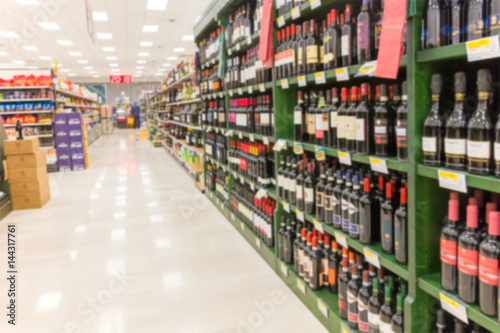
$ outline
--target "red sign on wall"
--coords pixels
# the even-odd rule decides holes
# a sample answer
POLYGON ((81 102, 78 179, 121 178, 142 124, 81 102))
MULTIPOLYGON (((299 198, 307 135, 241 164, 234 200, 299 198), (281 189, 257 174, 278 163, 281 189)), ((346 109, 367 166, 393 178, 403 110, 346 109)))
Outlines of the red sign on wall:
POLYGON ((116 83, 116 84, 120 83, 124 83, 128 84, 132 82, 131 75, 111 75, 110 78, 110 83, 116 83))

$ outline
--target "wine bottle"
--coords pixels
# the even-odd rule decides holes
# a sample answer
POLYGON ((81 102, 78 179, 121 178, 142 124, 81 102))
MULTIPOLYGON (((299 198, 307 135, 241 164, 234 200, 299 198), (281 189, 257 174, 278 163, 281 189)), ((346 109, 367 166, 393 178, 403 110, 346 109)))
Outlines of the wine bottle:
POLYGON ((424 39, 425 49, 433 48, 447 45, 447 38, 448 32, 446 26, 446 19, 445 2, 440 0, 427 0, 427 5, 426 3, 427 10, 425 14, 425 22, 424 39))
POLYGON ((392 184, 387 182, 386 187, 386 199, 380 208, 381 234, 381 244, 382 250, 386 253, 390 254, 394 254, 394 227, 393 218, 394 214, 393 201, 392 195, 393 191, 392 184))
POLYGON ((451 15, 449 31, 449 44, 458 44, 464 41, 464 32, 465 6, 466 0, 452 0, 450 7, 451 15))
MULTIPOLYGON (((331 96, 332 94, 332 99, 329 110, 330 113, 329 118, 330 124, 329 131, 328 146, 333 148, 337 148, 337 128, 338 118, 337 120, 339 106, 338 108, 338 92, 337 88, 332 88, 331 96)), ((499 134, 498 142, 500 143, 500 132, 499 134)), ((499 161, 500 159, 500 153, 499 155, 499 161)))
POLYGON ((347 120, 348 96, 348 88, 341 88, 341 104, 338 110, 337 115, 337 146, 340 151, 346 151, 347 147, 346 143, 347 137, 346 138, 347 132, 346 128, 347 120))
POLYGON ((19 119, 17 119, 16 124, 16 129, 15 127, 16 133, 16 140, 23 140, 23 128, 21 124, 19 119))
POLYGON ((375 55, 375 51, 374 44, 375 40, 374 35, 374 14, 370 5, 370 0, 363 0, 361 11, 358 15, 357 24, 357 44, 358 60, 361 64, 374 59, 375 55))
POLYGON ((370 154, 373 150, 373 136, 372 111, 371 107, 369 103, 368 88, 368 84, 361 84, 361 102, 356 109, 356 151, 358 154, 365 155, 370 154))
POLYGON ((347 172, 346 177, 346 184, 345 188, 342 192, 341 200, 342 214, 342 230, 347 233, 349 233, 350 224, 349 215, 349 198, 352 190, 352 176, 351 172, 347 172))
POLYGON ((333 56, 331 61, 325 62, 325 70, 341 67, 342 61, 342 57, 341 38, 342 34, 337 15, 337 11, 334 9, 332 9, 331 14, 332 21, 331 30, 331 38, 329 42, 331 45, 330 49, 333 56))
POLYGON ((349 197, 349 236, 354 239, 359 239, 360 229, 359 213, 360 193, 359 176, 355 175, 353 178, 353 189, 349 197))
POLYGON ((446 122, 445 141, 445 164, 447 168, 461 169, 465 169, 466 165, 467 133, 467 122, 466 115, 464 111, 464 101, 466 90, 466 76, 465 72, 459 72, 455 74, 455 106, 453 111, 448 118, 446 122))
POLYGON ((379 201, 370 193, 371 189, 371 182, 369 178, 364 178, 364 193, 361 197, 359 201, 359 207, 360 241, 364 244, 371 244, 375 242, 379 237, 379 232, 380 228, 379 223, 380 212, 379 205, 379 201))
POLYGON ((500 238, 500 212, 491 212, 489 216, 489 237, 482 241, 479 248, 480 253, 479 266, 479 304, 481 311, 487 315, 492 316, 497 315, 498 303, 498 286, 499 278, 500 238))
POLYGON ((359 290, 358 295, 358 326, 359 332, 364 333, 369 333, 368 322, 369 322, 368 315, 368 309, 369 299, 371 295, 372 291, 371 285, 372 285, 370 277, 370 273, 368 270, 364 270, 362 274, 363 274, 362 286, 359 290))
POLYGON ((316 24, 315 20, 310 20, 308 37, 306 43, 307 47, 306 58, 306 72, 307 74, 316 72, 318 69, 319 54, 318 51, 318 40, 316 34, 316 24))
POLYGON ((440 114, 440 95, 442 91, 442 79, 440 74, 434 74, 432 77, 432 106, 429 114, 424 124, 422 143, 423 151, 423 161, 425 165, 434 166, 438 166, 442 164, 443 148, 443 136, 444 124, 442 116, 440 114))
POLYGON ((337 170, 337 175, 336 186, 334 187, 332 204, 333 206, 333 226, 338 229, 342 228, 342 193, 344 190, 343 179, 343 175, 341 170, 337 170))
POLYGON ((380 309, 383 299, 382 293, 379 293, 379 283, 380 281, 377 277, 372 280, 373 283, 372 294, 368 302, 368 332, 372 333, 376 333, 380 332, 379 328, 380 322, 380 309))
POLYGON ((298 210, 303 212, 305 210, 304 191, 304 183, 307 173, 308 172, 305 172, 306 161, 304 160, 299 163, 299 173, 297 177, 296 184, 296 188, 297 208, 298 210))
POLYGON ((499 178, 500 176, 500 115, 499 113, 497 120, 495 128, 495 133, 494 152, 495 174, 499 178))
POLYGON ((302 28, 302 37, 299 41, 298 43, 297 60, 297 66, 298 70, 297 75, 304 75, 306 74, 307 48, 307 38, 309 30, 309 24, 307 21, 303 23, 302 28))
POLYGON ((314 214, 315 202, 315 189, 317 181, 316 177, 315 177, 313 168, 314 164, 309 162, 308 167, 308 171, 307 176, 304 182, 304 192, 305 212, 308 214, 314 214))
POLYGON ((318 290, 320 287, 319 281, 320 281, 319 277, 320 267, 321 267, 320 258, 318 254, 318 241, 317 237, 312 237, 312 247, 309 253, 309 262, 310 260, 309 266, 310 270, 309 275, 309 287, 313 290, 318 290))
POLYGON ((284 240, 283 244, 284 250, 284 262, 287 264, 292 264, 293 262, 293 248, 292 250, 294 240, 295 238, 295 231, 293 230, 294 224, 291 219, 287 219, 286 222, 286 230, 284 234, 284 240))
POLYGON ((347 289, 347 300, 348 304, 347 308, 348 312, 348 323, 351 328, 358 329, 358 293, 362 283, 358 274, 358 266, 355 264, 353 264, 351 270, 351 279, 348 284, 347 289))
POLYGON ((278 169, 277 175, 278 181, 278 195, 279 199, 284 200, 284 190, 285 180, 284 176, 285 168, 285 156, 281 154, 280 159, 280 166, 278 169))
POLYGON ((500 33, 500 0, 491 0, 489 6, 489 12, 488 10, 489 15, 488 22, 487 20, 489 31, 489 35, 492 36, 499 35, 500 33))
POLYGON ((396 129, 397 151, 397 157, 400 162, 406 162, 408 157, 408 147, 407 132, 408 118, 407 87, 407 83, 405 80, 402 85, 402 102, 397 111, 397 125, 396 129))
POLYGON ((467 127, 468 128, 467 149, 468 171, 477 174, 487 174, 491 173, 491 143, 493 140, 493 125, 490 116, 491 112, 488 99, 491 89, 491 74, 489 69, 482 69, 478 71, 478 101, 477 109, 469 120, 467 127))
MULTIPOLYGON (((330 135, 329 133, 330 129, 330 115, 332 107, 332 97, 331 90, 327 89, 325 95, 326 93, 326 100, 324 106, 319 104, 318 107, 318 112, 321 111, 322 121, 322 129, 320 129, 323 133, 323 140, 318 140, 318 144, 320 144, 326 147, 331 145, 329 141, 330 135)), ((321 104, 321 98, 319 102, 321 104)))
POLYGON ((346 5, 345 16, 345 21, 341 28, 341 44, 342 66, 350 66, 356 64, 356 54, 357 56, 356 47, 356 33, 355 28, 351 20, 351 5, 346 5))
POLYGON ((334 188, 335 186, 334 181, 333 168, 329 168, 327 174, 327 180, 324 193, 324 207, 325 215, 324 220, 325 224, 329 225, 333 225, 333 202, 334 188))
POLYGON ((284 184, 283 188, 284 196, 284 201, 286 202, 290 202, 290 190, 289 192, 290 186, 289 187, 290 180, 290 176, 292 165, 291 161, 292 157, 293 156, 287 156, 286 161, 286 168, 283 175, 284 177, 284 184))
POLYGON ((348 259, 343 257, 342 264, 342 272, 339 276, 338 283, 338 294, 339 310, 339 314, 340 318, 344 319, 344 320, 348 318, 348 314, 347 305, 348 297, 347 293, 348 285, 350 279, 349 272, 348 259))
POLYGON ((394 233, 395 255, 396 261, 402 264, 407 264, 407 257, 408 259, 407 250, 407 188, 401 188, 400 193, 401 197, 400 204, 399 208, 395 211, 394 228, 394 233))
POLYGON ((338 281, 340 258, 338 252, 338 245, 336 241, 332 241, 331 246, 331 251, 328 260, 328 283, 329 291, 333 294, 338 294, 338 285, 337 281, 338 281))
POLYGON ((478 267, 479 253, 480 235, 478 232, 478 206, 469 205, 467 208, 467 226, 464 232, 461 233, 458 239, 458 292, 460 299, 467 303, 472 304, 477 302, 478 292, 478 267))
POLYGON ((303 96, 303 92, 299 90, 298 95, 298 101, 297 105, 294 109, 294 135, 295 141, 300 142, 305 141, 304 138, 304 125, 305 123, 304 118, 305 112, 303 96))
POLYGON ((301 260, 300 255, 300 251, 302 240, 302 228, 300 223, 298 223, 296 227, 296 237, 293 243, 293 255, 294 269, 295 273, 299 274, 300 270, 301 260))
POLYGON ((329 280, 328 276, 329 270, 329 259, 331 254, 330 245, 330 237, 326 232, 324 235, 324 242, 323 242, 321 233, 318 233, 318 249, 320 260, 320 271, 319 275, 320 279, 320 286, 324 287, 329 288, 329 280))
POLYGON ((310 94, 310 103, 308 107, 307 107, 305 119, 306 121, 306 136, 305 142, 315 143, 316 125, 316 113, 317 103, 318 97, 315 91, 311 91, 310 94))
POLYGON ((306 236, 306 245, 304 248, 303 262, 304 270, 304 283, 309 284, 311 280, 312 273, 312 268, 313 264, 311 260, 312 248, 312 232, 308 232, 306 236))
POLYGON ((454 318, 454 332, 457 333, 467 333, 467 331, 465 323, 464 323, 457 318, 454 318))
POLYGON ((385 300, 384 304, 380 308, 380 333, 387 333, 391 332, 391 319, 394 314, 394 310, 392 300, 392 290, 391 285, 386 285, 385 288, 384 298, 385 300))
POLYGON ((302 28, 300 24, 299 24, 295 26, 295 35, 292 46, 292 60, 293 76, 297 76, 299 71, 298 66, 298 53, 299 43, 302 37, 302 28))
POLYGON ((404 296, 402 294, 398 294, 397 297, 397 308, 396 313, 392 316, 391 323, 391 333, 404 333, 404 314, 403 316, 404 310, 404 304, 403 300, 404 296))
POLYGON ((445 333, 449 332, 446 330, 446 314, 444 310, 442 309, 438 309, 436 312, 437 319, 436 324, 437 329, 437 333, 445 333))
POLYGON ((468 5, 467 12, 467 19, 466 40, 469 41, 482 38, 485 36, 486 28, 486 21, 487 6, 488 0, 469 0, 468 5))
POLYGON ((382 84, 380 88, 381 93, 380 102, 376 108, 374 114, 374 134, 375 150, 375 154, 379 156, 388 156, 390 153, 389 139, 390 113, 388 93, 388 88, 386 84, 382 84))
POLYGON ((288 184, 290 204, 295 205, 296 205, 297 199, 297 191, 296 193, 297 179, 298 174, 297 167, 297 158, 293 157, 292 156, 291 170, 289 174, 288 184))
POLYGON ((382 28, 383 19, 384 5, 384 0, 380 0, 380 7, 375 16, 374 21, 374 40, 375 38, 374 44, 375 50, 375 54, 378 58, 378 55, 380 44, 382 28))
POLYGON ((450 200, 449 203, 448 220, 441 233, 440 248, 441 270, 441 284, 444 290, 451 292, 456 292, 457 288, 457 244, 459 233, 459 228, 458 224, 459 218, 459 200, 450 200))
POLYGON ((346 136, 346 151, 351 153, 355 153, 356 151, 357 138, 356 137, 356 124, 357 120, 356 113, 358 97, 358 93, 359 91, 358 87, 355 86, 351 88, 351 101, 350 105, 347 109, 345 118, 346 136))
POLYGON ((316 209, 315 207, 316 215, 316 220, 319 222, 324 222, 325 218, 325 209, 324 202, 325 192, 325 188, 327 184, 326 170, 325 166, 322 165, 320 168, 320 179, 316 186, 316 209))
POLYGON ((315 115, 315 143, 322 146, 325 146, 325 136, 323 116, 324 112, 326 109, 326 103, 325 96, 323 90, 320 90, 318 96, 319 94, 318 102, 315 115))
POLYGON ((283 215, 281 218, 281 224, 280 228, 278 232, 278 249, 279 259, 283 261, 285 256, 284 253, 284 246, 286 227, 286 217, 283 215))

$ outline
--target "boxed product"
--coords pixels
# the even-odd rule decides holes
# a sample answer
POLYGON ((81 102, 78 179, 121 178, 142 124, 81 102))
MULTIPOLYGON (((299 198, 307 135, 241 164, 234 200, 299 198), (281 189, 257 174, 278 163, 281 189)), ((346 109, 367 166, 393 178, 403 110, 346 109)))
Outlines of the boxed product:
POLYGON ((47 182, 47 185, 42 187, 40 194, 32 195, 26 195, 22 196, 12 197, 13 210, 31 209, 38 208, 42 208, 50 199, 50 188, 47 182))
POLYGON ((42 167, 33 168, 24 168, 12 169, 8 169, 9 182, 12 186, 12 184, 20 182, 37 181, 45 176, 47 176, 47 172, 46 168, 42 167))
POLYGON ((71 135, 69 136, 70 144, 77 143, 81 143, 83 146, 83 136, 81 135, 71 135))
POLYGON ((68 120, 68 125, 73 126, 71 127, 81 128, 82 122, 82 117, 80 113, 70 113, 72 114, 67 114, 68 120))
POLYGON ((56 147, 57 153, 57 157, 59 161, 71 159, 71 149, 68 147, 64 148, 62 147, 58 147, 57 149, 56 147))
POLYGON ((71 148, 71 157, 73 160, 76 159, 80 159, 85 158, 85 155, 84 148, 71 148))
POLYGON ((5 155, 13 155, 30 154, 39 151, 39 138, 28 138, 23 140, 9 140, 4 142, 4 151, 5 155))
POLYGON ((46 164, 46 153, 43 151, 39 151, 33 154, 15 155, 11 155, 7 156, 7 166, 9 170, 13 169, 24 168, 33 168, 41 166, 46 164))
POLYGON ((75 170, 85 170, 86 166, 86 163, 85 158, 80 158, 82 159, 72 159, 72 169, 75 170))
POLYGON ((74 141, 76 142, 71 142, 70 145, 71 149, 80 148, 84 148, 84 145, 82 141, 74 141))
POLYGON ((25 196, 38 195, 42 194, 46 187, 50 190, 49 183, 49 179, 48 175, 46 175, 34 181, 26 181, 14 183, 10 184, 11 196, 14 197, 25 196))
POLYGON ((68 119, 67 114, 61 113, 57 113, 55 114, 54 115, 54 125, 56 129, 60 126, 66 127, 67 124, 68 126, 68 119))

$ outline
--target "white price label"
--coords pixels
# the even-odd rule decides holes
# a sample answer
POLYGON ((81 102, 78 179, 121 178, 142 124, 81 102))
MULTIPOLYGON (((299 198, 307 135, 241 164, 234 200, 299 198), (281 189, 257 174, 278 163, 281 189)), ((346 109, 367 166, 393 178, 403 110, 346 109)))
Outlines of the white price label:
POLYGON ((213 192, 210 192, 210 198, 213 199, 213 192))
POLYGON ((260 92, 265 92, 265 85, 263 84, 259 84, 259 88, 260 92))
POLYGON ((324 84, 326 83, 326 79, 325 72, 318 72, 314 74, 315 79, 315 83, 318 84, 324 84))
POLYGON ((233 95, 233 91, 231 90, 229 90, 229 94, 232 98, 233 95))
POLYGON ((299 221, 305 222, 304 213, 300 211, 297 208, 296 212, 297 218, 299 221))
POLYGON ((226 132, 225 135, 227 137, 231 136, 235 133, 234 132, 233 130, 230 130, 226 132))
POLYGON ((223 97, 223 93, 221 92, 219 92, 219 97, 222 98, 223 97))
POLYGON ((257 246, 257 247, 261 248, 261 243, 260 239, 256 237, 255 242, 257 246))
POLYGON ((306 294, 306 291, 304 282, 301 281, 303 280, 297 279, 297 286, 300 291, 304 294, 306 294))
POLYGON ((240 51, 240 43, 237 43, 236 46, 236 51, 240 51))
POLYGON ((260 200, 261 199, 264 197, 268 198, 267 194, 267 190, 263 188, 261 188, 256 194, 256 198, 260 200))
POLYGON ((300 87, 306 87, 307 83, 306 81, 306 77, 304 76, 298 76, 297 79, 299 88, 300 87))
POLYGON ((216 63, 216 59, 214 59, 216 58, 212 59, 212 64, 215 64, 216 63))
POLYGON ((368 76, 374 76, 377 66, 377 62, 376 60, 374 61, 367 62, 360 67, 355 75, 355 77, 368 76))
POLYGON ((242 222, 240 222, 240 227, 242 231, 245 231, 245 224, 242 222))
POLYGON ((254 192, 255 189, 255 187, 254 183, 249 183, 250 187, 254 192))
POLYGON ((350 153, 346 152, 338 152, 338 156, 339 160, 340 163, 346 165, 352 165, 351 157, 350 153))
POLYGON ((369 158, 372 171, 378 172, 386 174, 390 173, 388 171, 387 164, 385 159, 371 157, 369 158))
POLYGON ((274 146, 273 150, 278 152, 287 147, 287 143, 286 140, 280 139, 274 146))
POLYGON ((212 129, 212 127, 210 126, 207 127, 207 132, 210 132, 212 129))
POLYGON ((248 86, 248 90, 249 94, 253 94, 253 86, 248 86))
POLYGON ((255 142, 255 139, 253 134, 250 134, 249 136, 250 142, 255 142))
POLYGON ((311 9, 313 9, 317 8, 321 6, 321 0, 310 0, 310 5, 311 9))
POLYGON ((248 45, 252 44, 252 37, 250 36, 248 36, 246 40, 246 41, 248 45))
POLYGON ((285 20, 283 16, 279 16, 281 17, 278 17, 277 21, 278 27, 283 27, 285 24, 285 20))
POLYGON ((216 98, 216 94, 214 93, 212 96, 213 100, 214 99, 216 98))
POLYGON ((349 79, 349 75, 348 68, 346 67, 342 67, 344 68, 339 68, 335 70, 337 81, 348 81, 349 79))
POLYGON ((369 263, 373 265, 378 268, 381 268, 379 258, 379 254, 370 249, 365 247, 364 250, 365 260, 369 263))
POLYGON ((238 88, 238 93, 239 95, 243 95, 243 92, 241 88, 238 88))
POLYGON ((467 188, 466 177, 465 173, 458 172, 446 170, 438 170, 438 174, 439 182, 440 187, 464 193, 467 193, 467 188))
POLYGON ((487 38, 471 41, 466 43, 466 47, 468 59, 469 62, 479 61, 480 60, 493 58, 500 57, 500 53, 499 36, 495 36, 487 38))
POLYGON ((281 85, 282 89, 287 89, 289 88, 289 84, 287 79, 282 79, 281 81, 281 85))
POLYGON ((339 246, 340 245, 342 247, 348 248, 347 240, 346 236, 339 232, 335 232, 334 235, 339 246))
POLYGON ((440 296, 441 307, 446 311, 462 321, 468 325, 467 307, 465 304, 451 296, 442 291, 441 291, 439 296, 440 296))
POLYGON ((234 213, 231 213, 231 218, 234 222, 235 219, 235 217, 234 213))
POLYGON ((293 20, 298 19, 296 18, 300 18, 300 16, 301 16, 299 7, 298 6, 293 8, 292 8, 291 12, 291 16, 293 20))
POLYGON ((265 145, 269 145, 269 138, 267 137, 263 137, 263 142, 265 145))
POLYGON ((242 132, 238 132, 238 135, 239 139, 243 139, 243 133, 242 132))
POLYGON ((283 207, 286 212, 290 213, 290 207, 288 203, 284 202, 283 203, 283 207))
POLYGON ((324 231, 323 224, 315 219, 314 218, 313 222, 315 229, 319 231, 320 233, 324 233, 324 231))
POLYGON ((341 324, 341 333, 352 333, 351 329, 348 324, 347 322, 342 321, 341 324))
POLYGON ((230 49, 227 50, 228 55, 232 56, 230 55, 232 55, 232 50, 230 49))
POLYGON ((220 204, 222 211, 225 207, 223 202, 222 201, 220 204))
POLYGON ((243 177, 240 177, 240 183, 243 185, 245 182, 243 177))
POLYGON ((281 268, 281 272, 286 276, 288 276, 288 268, 282 261, 280 267, 281 268))
POLYGON ((328 308, 325 302, 318 298, 317 301, 318 309, 327 319, 328 317, 328 308))

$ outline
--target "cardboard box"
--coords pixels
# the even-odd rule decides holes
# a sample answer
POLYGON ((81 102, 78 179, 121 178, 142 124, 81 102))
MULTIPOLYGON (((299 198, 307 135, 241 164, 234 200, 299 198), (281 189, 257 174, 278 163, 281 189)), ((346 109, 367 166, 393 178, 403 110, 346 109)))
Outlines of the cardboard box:
POLYGON ((48 175, 46 176, 42 176, 40 180, 34 181, 30 181, 24 182, 14 183, 10 185, 11 195, 13 197, 25 196, 40 195, 47 189, 44 188, 48 187, 50 191, 49 179, 48 175))
POLYGON ((31 154, 19 155, 15 155, 7 156, 7 166, 9 170, 23 168, 28 168, 41 167, 45 168, 46 164, 46 151, 38 151, 37 153, 31 154))
POLYGON ((85 158, 80 158, 82 159, 72 159, 71 165, 72 163, 72 168, 74 171, 79 170, 85 170, 86 166, 86 163, 85 158))
POLYGON ((54 119, 55 129, 59 128, 57 127, 66 126, 68 123, 68 119, 67 114, 61 113, 55 113, 54 115, 54 119))
POLYGON ((71 125, 79 125, 80 130, 81 129, 82 119, 82 115, 79 113, 69 113, 71 114, 67 114, 68 120, 68 124, 71 125))
POLYGON ((39 142, 39 138, 28 138, 23 140, 8 140, 4 141, 4 151, 5 155, 14 155, 31 154, 40 151, 39 142))
POLYGON ((55 150, 57 150, 57 155, 58 161, 62 160, 66 160, 71 159, 71 150, 69 147, 63 148, 59 147, 55 150))
POLYGON ((75 142, 71 142, 70 145, 71 149, 80 148, 84 148, 84 145, 82 141, 77 141, 75 142))
POLYGON ((34 181, 38 181, 44 177, 47 176, 47 172, 46 167, 40 167, 36 168, 25 168, 13 169, 9 169, 9 182, 11 185, 15 183, 22 182, 34 181))
POLYGON ((44 186, 42 189, 40 194, 34 195, 28 195, 24 196, 12 197, 13 210, 32 209, 38 208, 42 208, 50 199, 50 190, 49 186, 44 186))
POLYGON ((71 148, 71 158, 74 159, 80 159, 85 158, 85 152, 83 147, 81 148, 71 148))
POLYGON ((57 139, 56 137, 56 148, 60 148, 69 149, 70 147, 70 145, 69 138, 57 139))

